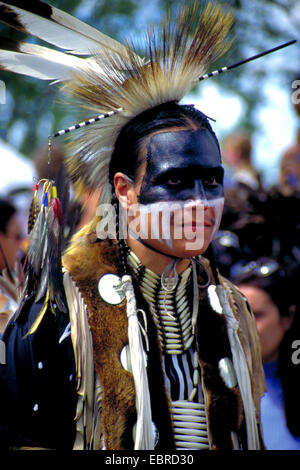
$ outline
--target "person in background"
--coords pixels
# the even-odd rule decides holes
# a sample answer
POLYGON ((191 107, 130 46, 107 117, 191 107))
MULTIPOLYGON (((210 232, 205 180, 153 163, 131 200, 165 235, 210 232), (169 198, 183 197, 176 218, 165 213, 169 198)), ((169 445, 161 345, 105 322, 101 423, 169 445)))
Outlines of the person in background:
POLYGON ((296 138, 295 144, 286 149, 282 156, 280 163, 280 170, 278 190, 282 195, 287 196, 291 196, 295 195, 299 198, 300 190, 300 130, 299 128, 296 138))
POLYGON ((23 239, 22 227, 19 221, 16 207, 10 202, 4 199, 0 199, 0 272, 2 273, 0 279, 0 334, 2 334, 6 325, 16 306, 14 278, 15 274, 15 266, 21 247, 23 239))
POLYGON ((247 299, 255 316, 261 344, 262 358, 266 379, 267 391, 262 399, 261 406, 263 433, 264 440, 267 450, 300 450, 300 408, 299 404, 300 388, 300 365, 293 355, 295 345, 300 336, 299 315, 296 308, 298 303, 296 295, 297 291, 293 281, 283 270, 275 260, 266 259, 248 264, 248 270, 244 266, 243 273, 237 274, 234 281, 247 299))
POLYGON ((252 161, 252 145, 250 133, 243 131, 231 134, 224 139, 222 146, 222 153, 225 165, 227 165, 227 170, 229 174, 229 186, 245 187, 253 191, 260 190, 262 186, 260 175, 258 171, 254 167, 252 161))

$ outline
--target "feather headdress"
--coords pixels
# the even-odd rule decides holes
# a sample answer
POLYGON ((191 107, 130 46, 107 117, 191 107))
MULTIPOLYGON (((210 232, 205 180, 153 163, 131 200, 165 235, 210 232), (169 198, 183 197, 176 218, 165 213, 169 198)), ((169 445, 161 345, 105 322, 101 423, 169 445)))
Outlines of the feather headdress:
POLYGON ((204 6, 198 1, 192 1, 180 8, 166 19, 159 26, 148 28, 141 48, 143 59, 137 51, 137 48, 128 42, 124 45, 68 14, 39 0, 33 0, 29 3, 24 0, 0 1, 0 20, 14 28, 34 36, 63 50, 59 51, 42 46, 0 39, 0 68, 42 79, 55 81, 63 83, 63 88, 71 93, 93 117, 57 133, 53 136, 63 135, 74 129, 79 129, 70 146, 70 157, 66 163, 75 188, 79 192, 87 187, 91 190, 101 187, 108 181, 108 171, 111 154, 117 137, 123 126, 139 113, 163 103, 174 101, 179 102, 200 80, 221 73, 241 64, 295 42, 295 40, 235 64, 210 73, 205 73, 210 65, 226 51, 230 45, 228 38, 232 22, 232 16, 210 2, 204 6))
POLYGON ((141 47, 145 60, 141 58, 132 44, 123 45, 60 10, 40 1, 35 1, 28 4, 23 0, 0 2, 0 20, 17 29, 37 37, 68 52, 63 52, 36 45, 23 43, 2 42, 0 54, 0 67, 35 77, 63 82, 63 88, 70 92, 93 115, 110 115, 109 119, 100 120, 92 126, 81 128, 72 141, 72 156, 67 162, 73 182, 78 183, 78 187, 98 188, 108 180, 108 167, 113 146, 119 132, 127 122, 140 113, 165 102, 174 101, 178 102, 193 88, 210 64, 226 51, 228 47, 227 37, 232 23, 231 15, 222 11, 220 7, 208 3, 204 8, 199 6, 199 2, 195 2, 181 8, 158 27, 148 29, 141 47), (88 54, 88 58, 77 57, 88 54))
POLYGON ((132 45, 128 49, 129 55, 125 57, 102 49, 93 57, 105 74, 99 74, 91 65, 75 76, 73 81, 65 85, 95 113, 100 114, 115 111, 114 115, 88 128, 81 129, 73 140, 72 146, 73 150, 69 166, 71 173, 76 179, 92 189, 108 181, 108 166, 115 141, 121 129, 135 116, 160 104, 173 101, 178 102, 193 88, 210 63, 226 51, 228 44, 226 38, 232 23, 232 17, 222 12, 220 8, 209 4, 204 11, 196 3, 191 6, 183 8, 174 18, 162 23, 159 29, 151 28, 146 33, 143 52, 146 59, 145 63, 141 63, 132 45))

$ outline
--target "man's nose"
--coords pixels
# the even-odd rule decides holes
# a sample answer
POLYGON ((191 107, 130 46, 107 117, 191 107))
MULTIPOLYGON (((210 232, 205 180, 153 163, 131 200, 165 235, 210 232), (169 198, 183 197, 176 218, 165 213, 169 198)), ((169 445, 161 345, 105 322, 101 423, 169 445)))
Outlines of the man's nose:
POLYGON ((205 204, 207 203, 207 199, 204 187, 203 186, 201 179, 196 179, 194 185, 194 199, 199 199, 205 204))

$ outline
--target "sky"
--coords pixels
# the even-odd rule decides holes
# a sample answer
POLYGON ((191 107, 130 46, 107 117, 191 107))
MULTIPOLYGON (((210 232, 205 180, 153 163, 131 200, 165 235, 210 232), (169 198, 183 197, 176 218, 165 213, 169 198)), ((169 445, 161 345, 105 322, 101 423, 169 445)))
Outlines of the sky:
MULTIPOLYGON (((259 123, 259 131, 255 132, 252 139, 253 149, 252 157, 254 165, 261 171, 264 183, 268 187, 276 183, 278 176, 280 158, 287 147, 294 143, 297 127, 300 127, 300 120, 297 118, 293 109, 291 100, 292 90, 290 94, 275 81, 269 81, 264 90, 266 98, 264 105, 260 108, 257 114, 257 119, 259 123)), ((222 92, 213 84, 211 79, 201 90, 201 96, 188 96, 181 102, 186 103, 193 104, 205 114, 217 121, 211 123, 214 130, 217 136, 220 141, 237 127, 243 113, 243 103, 238 97, 232 94, 222 92)))

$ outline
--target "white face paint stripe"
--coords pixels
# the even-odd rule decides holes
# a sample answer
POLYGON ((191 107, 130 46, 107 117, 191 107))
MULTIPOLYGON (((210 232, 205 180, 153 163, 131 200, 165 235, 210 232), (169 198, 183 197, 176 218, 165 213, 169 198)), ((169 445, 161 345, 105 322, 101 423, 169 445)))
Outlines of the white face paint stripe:
MULTIPOLYGON (((138 237, 146 239, 149 237, 148 222, 148 215, 151 215, 151 239, 155 239, 167 243, 171 249, 173 245, 170 227, 171 217, 173 217, 174 232, 173 236, 175 240, 184 237, 188 239, 195 239, 196 234, 185 227, 194 220, 191 211, 195 209, 196 217, 196 225, 202 226, 204 222, 204 212, 205 208, 214 208, 214 220, 209 244, 212 241, 218 230, 222 215, 224 203, 224 197, 218 198, 203 201, 202 199, 183 201, 177 201, 159 202, 147 204, 136 204, 131 210, 131 214, 139 214, 140 224, 135 221, 129 227, 138 237), (137 227, 139 224, 140 230, 137 234, 137 227)), ((202 246, 204 234, 198 233, 197 242, 200 245, 202 236, 202 246)), ((197 249, 192 241, 188 249, 197 249)))

